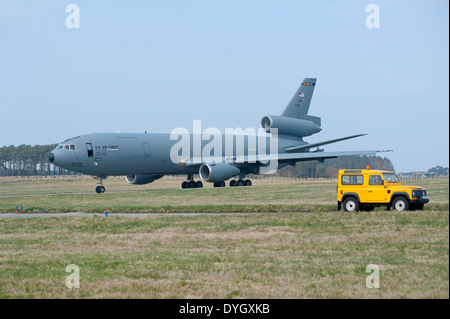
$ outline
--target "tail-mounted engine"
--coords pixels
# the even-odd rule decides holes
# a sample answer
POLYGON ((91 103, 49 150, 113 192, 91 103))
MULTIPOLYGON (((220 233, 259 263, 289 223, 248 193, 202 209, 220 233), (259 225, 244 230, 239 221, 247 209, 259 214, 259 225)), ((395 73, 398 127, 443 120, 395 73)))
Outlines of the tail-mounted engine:
MULTIPOLYGON (((270 116, 264 116, 261 120, 261 126, 266 132, 270 133, 273 128, 278 129, 278 135, 288 135, 302 137, 308 136, 312 135, 321 131, 321 127, 315 123, 316 122, 320 123, 320 118, 317 122, 316 117, 310 117, 312 119, 300 119, 282 116, 268 115, 270 116), (312 120, 314 118, 314 123, 312 120)), ((308 118, 309 116, 304 116, 308 118)))

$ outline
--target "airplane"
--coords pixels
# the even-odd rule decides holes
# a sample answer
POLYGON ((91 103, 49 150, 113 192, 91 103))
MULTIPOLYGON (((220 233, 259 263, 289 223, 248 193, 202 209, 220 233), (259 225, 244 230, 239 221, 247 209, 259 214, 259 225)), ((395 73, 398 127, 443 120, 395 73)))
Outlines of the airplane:
POLYGON ((251 180, 245 177, 251 174, 264 174, 301 161, 317 160, 322 162, 327 159, 353 155, 373 155, 381 151, 371 150, 365 151, 325 152, 321 146, 362 136, 367 134, 360 134, 314 143, 307 143, 302 139, 322 131, 320 117, 308 115, 310 105, 317 78, 305 78, 286 107, 281 115, 270 115, 262 117, 257 136, 241 130, 234 130, 229 134, 219 134, 217 129, 211 131, 216 134, 199 134, 198 130, 192 133, 185 129, 170 133, 98 133, 82 135, 68 139, 58 145, 49 155, 49 161, 59 167, 76 172, 97 177, 99 184, 95 189, 97 193, 105 193, 103 182, 108 176, 125 176, 127 182, 136 185, 150 184, 166 175, 187 175, 187 180, 181 183, 181 188, 202 188, 204 182, 211 182, 216 187, 225 187, 225 181, 231 179, 229 186, 252 186, 251 180), (198 174, 202 181, 195 181, 193 176, 198 174))

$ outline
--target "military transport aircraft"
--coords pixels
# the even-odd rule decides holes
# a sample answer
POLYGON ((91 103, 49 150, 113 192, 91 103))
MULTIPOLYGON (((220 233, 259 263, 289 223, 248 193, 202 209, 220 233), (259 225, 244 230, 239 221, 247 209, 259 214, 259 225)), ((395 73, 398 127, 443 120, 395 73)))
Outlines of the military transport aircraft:
POLYGON ((50 162, 62 168, 84 174, 95 176, 100 180, 95 192, 100 193, 106 192, 102 182, 109 176, 125 175, 128 183, 139 185, 150 183, 168 174, 186 174, 188 179, 181 184, 181 188, 203 188, 202 181, 195 181, 193 177, 198 174, 201 180, 214 183, 214 187, 224 187, 226 180, 236 177, 230 181, 230 186, 251 186, 251 181, 244 178, 250 174, 261 174, 273 172, 287 165, 293 165, 300 161, 323 160, 348 155, 371 155, 381 151, 324 152, 321 146, 365 135, 360 134, 309 144, 302 139, 306 136, 310 136, 321 131, 321 118, 308 115, 309 108, 317 78, 305 78, 282 114, 264 116, 261 121, 261 127, 258 131, 235 129, 222 134, 216 129, 190 132, 185 129, 179 129, 166 134, 156 133, 100 133, 83 135, 68 139, 60 144, 49 155, 50 162))

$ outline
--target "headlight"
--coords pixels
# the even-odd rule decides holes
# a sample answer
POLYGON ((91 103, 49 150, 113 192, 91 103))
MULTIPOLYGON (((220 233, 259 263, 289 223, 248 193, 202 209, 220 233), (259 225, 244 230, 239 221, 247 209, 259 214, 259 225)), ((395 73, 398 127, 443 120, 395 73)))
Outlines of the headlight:
POLYGON ((412 192, 412 197, 415 198, 417 197, 417 192, 418 191, 414 190, 412 192))

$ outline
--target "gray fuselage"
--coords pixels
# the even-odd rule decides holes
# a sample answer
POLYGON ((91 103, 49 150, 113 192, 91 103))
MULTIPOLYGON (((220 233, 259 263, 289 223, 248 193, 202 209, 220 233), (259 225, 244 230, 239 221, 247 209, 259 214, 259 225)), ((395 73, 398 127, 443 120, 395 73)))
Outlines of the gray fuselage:
MULTIPOLYGON (((103 177, 120 175, 171 174, 197 174, 200 164, 206 161, 225 162, 231 157, 238 155, 253 155, 256 151, 260 154, 269 154, 271 142, 273 147, 274 138, 267 134, 265 136, 231 135, 220 134, 218 141, 215 137, 208 139, 201 135, 190 134, 183 137, 179 136, 171 139, 171 134, 165 133, 98 133, 83 135, 69 139, 60 144, 52 153, 52 162, 56 165, 65 169, 84 174, 103 177), (195 159, 198 159, 198 165, 196 165, 195 159), (184 142, 180 141, 185 138, 184 142), (186 163, 191 159, 190 163, 186 163)), ((279 137, 276 141, 277 145, 275 152, 279 153, 287 147, 307 144, 299 138, 285 137, 279 137)), ((247 173, 257 173, 258 165, 250 163, 243 163, 235 165, 247 173)))

